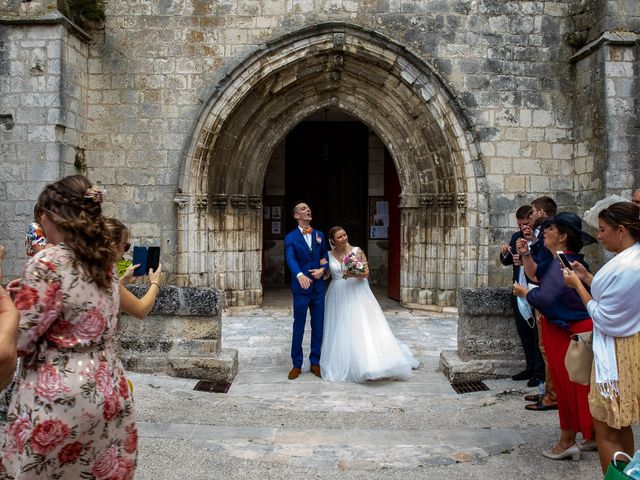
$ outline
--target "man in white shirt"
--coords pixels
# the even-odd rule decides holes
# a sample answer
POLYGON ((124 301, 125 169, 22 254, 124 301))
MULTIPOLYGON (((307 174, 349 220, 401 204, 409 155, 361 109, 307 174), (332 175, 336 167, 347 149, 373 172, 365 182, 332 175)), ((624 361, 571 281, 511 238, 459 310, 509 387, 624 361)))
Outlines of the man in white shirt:
POLYGON ((320 351, 322 343, 324 320, 324 305, 325 283, 323 277, 328 267, 328 253, 326 241, 323 233, 311 227, 312 213, 310 207, 304 202, 298 202, 294 207, 292 213, 298 224, 297 228, 287 234, 285 238, 285 252, 287 265, 291 271, 291 283, 294 317, 291 352, 293 367, 289 373, 288 377, 291 381, 300 375, 304 356, 302 345, 306 321, 307 311, 311 313, 311 349, 309 357, 311 372, 320 378, 320 351))

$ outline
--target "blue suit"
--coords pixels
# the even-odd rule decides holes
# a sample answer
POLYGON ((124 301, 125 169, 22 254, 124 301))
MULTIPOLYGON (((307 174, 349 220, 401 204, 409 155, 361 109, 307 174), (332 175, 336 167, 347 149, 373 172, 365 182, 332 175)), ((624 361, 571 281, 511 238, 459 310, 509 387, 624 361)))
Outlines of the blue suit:
POLYGON ((294 316, 291 355, 293 367, 301 368, 303 361, 303 352, 302 343, 306 321, 307 309, 311 314, 311 351, 309 357, 311 365, 319 365, 323 334, 325 282, 323 278, 313 279, 309 273, 309 269, 328 268, 328 257, 326 241, 322 232, 314 229, 311 235, 311 247, 308 246, 299 228, 296 228, 285 236, 285 252, 287 265, 291 271, 291 286, 293 297, 293 306, 294 316), (311 286, 306 290, 301 287, 297 277, 300 272, 312 280, 311 286), (325 263, 321 264, 323 258, 325 263))

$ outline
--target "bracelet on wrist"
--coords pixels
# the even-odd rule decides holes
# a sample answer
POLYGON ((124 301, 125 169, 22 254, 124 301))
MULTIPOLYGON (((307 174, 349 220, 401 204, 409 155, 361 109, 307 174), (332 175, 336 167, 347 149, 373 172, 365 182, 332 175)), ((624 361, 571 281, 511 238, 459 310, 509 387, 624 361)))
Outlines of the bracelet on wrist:
POLYGON ((531 251, 530 250, 525 253, 520 254, 521 257, 525 256, 529 256, 531 255, 531 251))
POLYGON ((159 288, 158 289, 160 288, 159 283, 155 282, 151 282, 150 285, 155 285, 159 288))

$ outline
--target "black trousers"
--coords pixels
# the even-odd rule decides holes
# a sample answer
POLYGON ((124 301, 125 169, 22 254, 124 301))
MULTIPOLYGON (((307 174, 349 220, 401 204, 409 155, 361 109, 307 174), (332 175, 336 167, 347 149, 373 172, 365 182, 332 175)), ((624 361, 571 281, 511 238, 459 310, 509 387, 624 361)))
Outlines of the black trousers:
POLYGON ((512 294, 512 305, 518 334, 525 354, 526 366, 526 370, 531 372, 533 376, 544 379, 545 375, 545 368, 542 356, 538 346, 538 330, 534 319, 524 319, 517 305, 517 297, 512 294))

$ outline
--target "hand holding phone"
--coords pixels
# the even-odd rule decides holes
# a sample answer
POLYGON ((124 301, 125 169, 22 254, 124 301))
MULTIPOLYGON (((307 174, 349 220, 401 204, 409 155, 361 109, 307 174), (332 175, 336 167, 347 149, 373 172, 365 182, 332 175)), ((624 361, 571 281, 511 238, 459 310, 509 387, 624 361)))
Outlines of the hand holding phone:
POLYGON ((147 247, 139 246, 133 246, 133 264, 139 266, 134 271, 134 276, 142 276, 146 275, 147 271, 147 262, 148 254, 147 247))
POLYGON ((557 251, 556 253, 560 261, 564 268, 566 268, 569 270, 573 270, 573 268, 569 260, 566 256, 566 254, 562 251, 557 251))
POLYGON ((160 247, 145 247, 135 246, 133 249, 133 264, 138 266, 133 273, 134 276, 141 277, 147 274, 151 269, 155 272, 160 264, 160 247))

